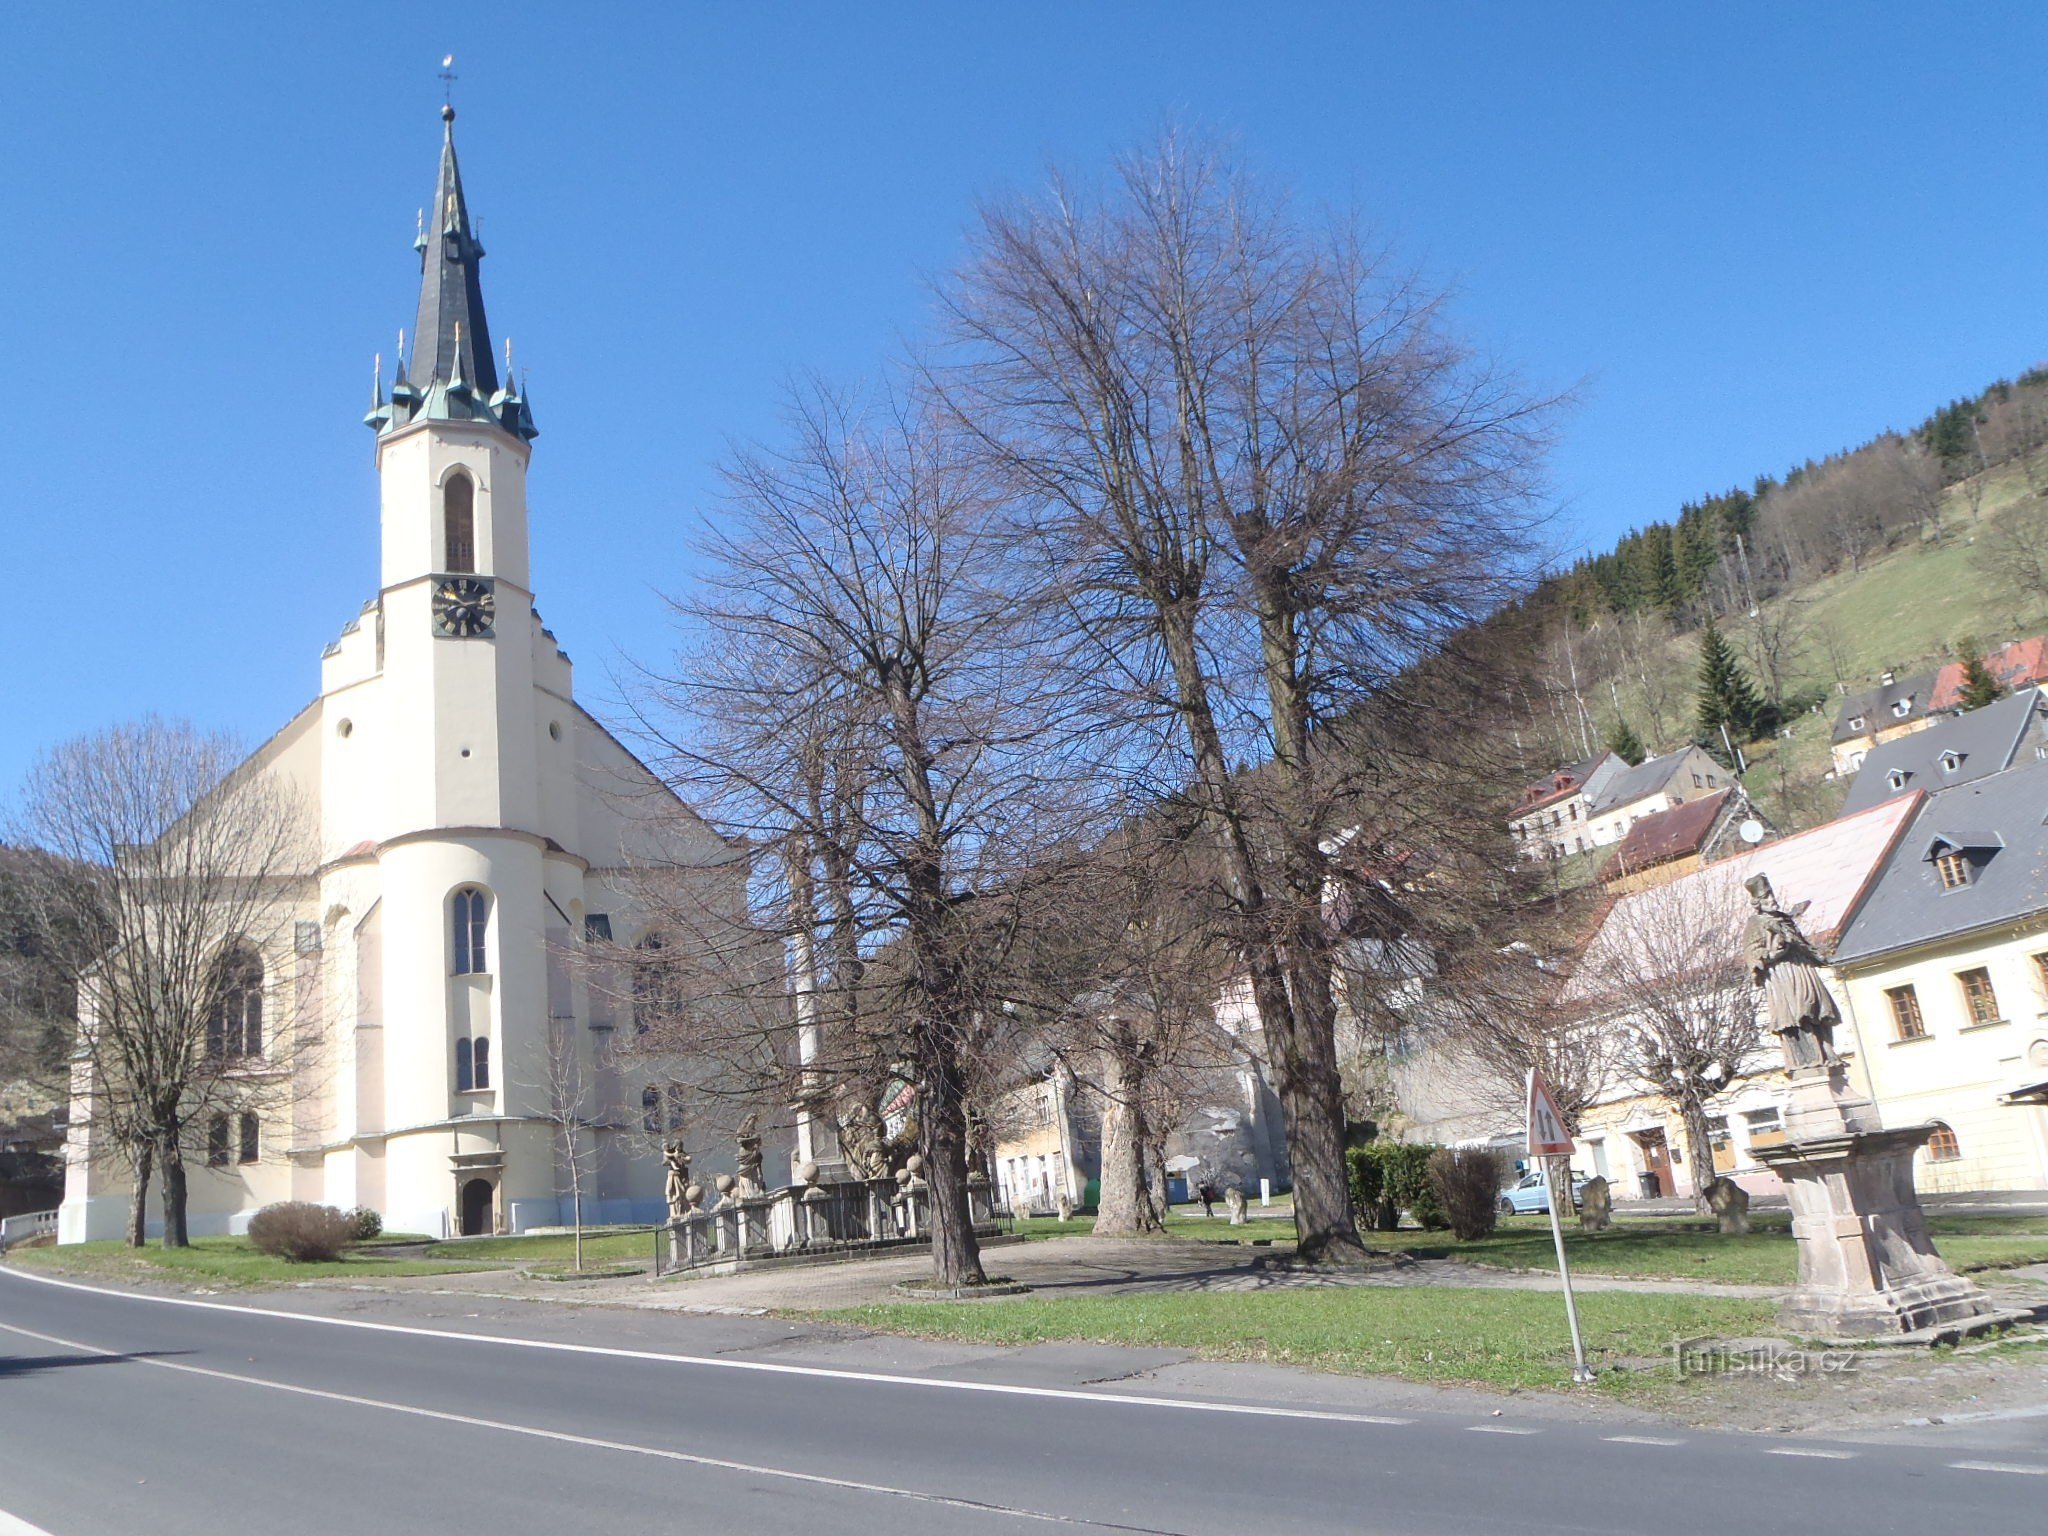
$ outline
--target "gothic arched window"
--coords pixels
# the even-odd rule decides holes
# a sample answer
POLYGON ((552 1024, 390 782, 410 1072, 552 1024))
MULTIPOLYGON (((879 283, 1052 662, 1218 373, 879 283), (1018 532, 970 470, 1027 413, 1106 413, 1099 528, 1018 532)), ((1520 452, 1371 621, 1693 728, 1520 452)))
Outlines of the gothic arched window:
POLYGON ((452 905, 453 951, 452 975, 485 974, 489 969, 486 943, 491 899, 486 892, 474 887, 466 887, 456 892, 452 905))
POLYGON ((490 1089, 490 1042, 488 1038, 478 1038, 474 1043, 473 1055, 474 1067, 474 1087, 478 1090, 490 1089))
POLYGON ((443 491, 445 546, 445 570, 451 573, 473 573, 476 569, 474 499, 474 483, 467 474, 458 471, 449 477, 443 491))
POLYGON ((245 945, 235 945, 223 959, 217 976, 216 996, 206 1024, 206 1056, 215 1061, 259 1056, 263 1048, 263 965, 255 950, 245 945))
POLYGON ((455 1044, 456 1091, 467 1092, 475 1088, 471 1041, 466 1038, 458 1038, 455 1044))

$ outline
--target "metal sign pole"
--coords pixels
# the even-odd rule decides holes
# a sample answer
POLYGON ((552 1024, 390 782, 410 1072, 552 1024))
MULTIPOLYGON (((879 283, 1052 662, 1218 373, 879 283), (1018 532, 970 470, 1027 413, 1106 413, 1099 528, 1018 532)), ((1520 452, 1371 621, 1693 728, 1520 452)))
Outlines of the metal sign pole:
POLYGON ((1564 1172, 1563 1186, 1565 1199, 1570 1199, 1569 1156, 1545 1156, 1549 1215, 1575 1360, 1572 1378, 1575 1384, 1591 1384, 1595 1376, 1587 1365, 1562 1233, 1560 1213, 1560 1172, 1564 1172))

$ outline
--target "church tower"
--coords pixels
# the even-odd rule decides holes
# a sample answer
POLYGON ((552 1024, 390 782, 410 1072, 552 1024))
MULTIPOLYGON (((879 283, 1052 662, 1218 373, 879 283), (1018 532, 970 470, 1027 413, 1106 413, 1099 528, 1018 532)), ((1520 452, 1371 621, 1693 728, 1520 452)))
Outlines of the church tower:
POLYGON ((563 965, 562 950, 583 938, 586 860, 579 859, 575 746, 587 719, 574 706, 570 664, 534 610, 525 481, 536 430, 530 409, 493 354, 479 271, 483 257, 459 172, 451 108, 447 108, 434 200, 419 226, 420 293, 409 356, 402 350, 387 399, 380 376, 369 413, 380 485, 381 576, 370 635, 358 624, 327 657, 322 701, 328 724, 321 799, 331 847, 346 839, 330 907, 356 922, 353 947, 364 1007, 336 1085, 335 1129, 353 1142, 328 1159, 328 1200, 376 1204, 405 1229, 506 1230, 521 1216, 521 1202, 552 1219, 558 1184, 546 1115, 551 1052, 588 1052, 582 992, 563 965), (347 865, 375 861, 374 891, 347 865))

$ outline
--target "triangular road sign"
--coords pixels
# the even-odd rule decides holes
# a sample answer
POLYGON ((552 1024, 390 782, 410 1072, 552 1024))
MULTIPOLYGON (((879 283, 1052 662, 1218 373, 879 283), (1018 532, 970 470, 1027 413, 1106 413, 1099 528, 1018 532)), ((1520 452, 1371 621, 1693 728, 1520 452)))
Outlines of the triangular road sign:
POLYGON ((1528 1153, 1533 1156, 1548 1155, 1570 1155, 1574 1150, 1574 1143, 1549 1087, 1540 1070, 1532 1067, 1528 1075, 1526 1122, 1528 1153))

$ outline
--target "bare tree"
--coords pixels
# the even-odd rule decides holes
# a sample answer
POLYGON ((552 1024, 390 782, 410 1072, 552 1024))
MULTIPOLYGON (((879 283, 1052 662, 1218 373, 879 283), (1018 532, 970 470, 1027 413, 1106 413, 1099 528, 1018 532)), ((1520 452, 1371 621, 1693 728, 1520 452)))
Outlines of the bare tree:
POLYGON ((1559 998, 1569 974, 1559 959, 1546 957, 1524 940, 1496 950, 1479 950, 1448 963, 1434 1000, 1448 1054, 1467 1070, 1471 1099, 1507 1120, 1518 1121, 1524 1112, 1527 1075, 1531 1069, 1542 1070, 1568 1128, 1576 1132, 1586 1111, 1613 1090, 1620 1068, 1617 1032, 1588 1024, 1560 1007, 1559 998))
POLYGON ((1669 1099, 1681 1114, 1698 1207, 1707 1212, 1709 1187, 1715 1176, 1706 1105, 1755 1067, 1764 1038, 1757 994, 1749 978, 1741 940, 1747 909, 1729 864, 1622 897, 1583 953, 1565 1000, 1577 1005, 1577 1028, 1613 1031, 1615 1061, 1645 1092, 1669 1099))
POLYGON ((1250 979, 1286 1113, 1300 1251, 1308 1259, 1366 1262, 1350 1214, 1343 1159, 1343 1102, 1334 1038, 1333 947, 1323 903, 1347 876, 1328 852, 1385 766, 1338 744, 1352 711, 1505 597, 1525 571, 1540 408, 1448 339, 1434 297, 1387 272, 1349 227, 1308 231, 1221 152, 1169 134, 1153 152, 1125 158, 1100 202, 1057 180, 1045 196, 985 208, 963 270, 946 294, 953 350, 934 374, 999 471, 1074 639, 1075 689, 1099 730, 1119 736, 1130 772, 1190 811, 1216 846, 1227 938, 1250 979))
MULTIPOLYGON (((871 1116, 876 1078, 898 1072, 913 1088, 918 1147, 932 1194, 935 1274, 947 1284, 976 1283, 982 1274, 967 1202, 967 1110, 976 1046, 1000 1011, 1019 928, 1019 894, 1064 834, 1063 798, 1086 790, 1087 778, 1063 774, 1052 730, 1056 701, 1014 588, 1022 572, 988 489, 943 421, 913 399, 856 400, 813 388, 792 400, 790 441, 780 452, 740 452, 726 472, 730 495, 707 551, 714 566, 702 597, 680 605, 708 640, 665 688, 674 763, 734 830, 773 849, 757 884, 756 921, 787 939, 803 934, 815 1052, 801 1064, 784 1052, 788 1096, 812 1098, 836 1079, 871 1116)), ((788 1011, 756 1001, 732 1009, 727 1039, 788 1011)))
POLYGON ((43 755, 29 774, 17 830, 25 911, 43 952, 75 991, 80 1006, 72 1072, 74 1124, 100 1152, 127 1164, 135 1176, 133 1240, 139 1240, 140 1208, 152 1170, 161 1182, 165 1247, 187 1246, 187 1157, 247 1154, 248 1117, 291 1105, 319 1031, 277 983, 294 949, 294 919, 314 877, 317 855, 304 810, 288 783, 252 764, 230 738, 152 717, 66 742, 43 755))
POLYGON ((1763 682, 1769 701, 1782 707, 1792 690, 1793 679, 1803 663, 1808 632, 1805 615, 1811 599, 1789 591, 1772 600, 1752 606, 1737 632, 1756 674, 1763 682))
POLYGON ((2048 602, 2048 504, 2034 498, 2011 507, 1979 528, 1971 559, 1986 589, 2008 603, 2016 611, 2037 611, 2048 602))
POLYGON ((573 1242, 573 1268, 580 1273, 584 1267, 584 1197, 595 1171, 594 1163, 601 1120, 593 1114, 592 1078, 570 1020, 550 1020, 548 1048, 542 1063, 546 1078, 538 1087, 537 1114, 550 1126, 555 1143, 557 1188, 569 1203, 573 1242))

